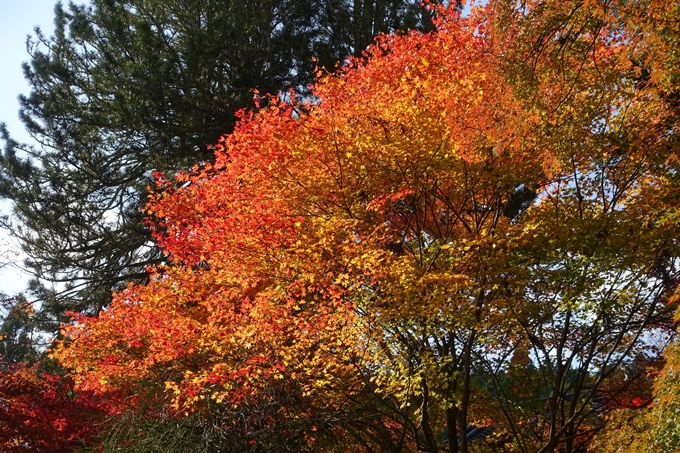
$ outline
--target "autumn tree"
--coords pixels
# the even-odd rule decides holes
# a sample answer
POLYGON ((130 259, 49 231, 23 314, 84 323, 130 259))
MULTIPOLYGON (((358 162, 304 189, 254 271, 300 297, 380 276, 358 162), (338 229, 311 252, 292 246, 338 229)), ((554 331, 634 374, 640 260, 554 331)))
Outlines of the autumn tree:
POLYGON ((678 274, 677 106, 674 102, 675 53, 657 43, 674 41, 673 28, 657 28, 657 17, 673 17, 664 2, 649 4, 651 15, 634 16, 635 1, 617 8, 605 3, 527 2, 520 4, 492 1, 461 18, 455 8, 439 9, 436 33, 382 36, 367 52, 367 60, 352 59, 338 75, 320 73, 311 98, 274 96, 258 113, 243 112, 234 132, 217 141, 214 160, 171 178, 158 173, 146 211, 154 236, 173 264, 154 267, 148 284, 129 285, 98 318, 78 314, 54 356, 73 371, 80 390, 126 392, 153 409, 143 415, 154 421, 192 416, 220 420, 214 451, 238 444, 266 452, 284 438, 292 450, 469 452, 468 425, 494 425, 500 450, 529 452, 582 451, 605 422, 605 408, 616 398, 617 372, 643 358, 661 354, 644 340, 649 331, 668 328, 678 274), (643 56, 650 75, 642 81, 636 75, 643 56))
POLYGON ((98 444, 96 437, 100 427, 98 419, 116 410, 115 406, 116 398, 103 398, 88 392, 74 393, 73 380, 66 377, 39 371, 36 366, 28 367, 24 364, 9 364, 3 360, 0 364, 0 446, 4 452, 59 453, 72 452, 79 448, 91 447, 98 444))
POLYGON ((568 452, 589 439, 577 432, 596 432, 602 425, 602 409, 616 402, 619 394, 610 390, 633 388, 646 379, 644 371, 632 372, 623 383, 612 385, 624 368, 657 360, 661 351, 647 341, 638 341, 649 329, 670 332, 668 297, 678 284, 676 199, 677 193, 677 160, 674 149, 677 145, 677 62, 672 50, 678 42, 677 8, 664 2, 647 2, 642 15, 639 3, 614 4, 607 2, 526 2, 521 9, 511 5, 496 5, 501 39, 519 39, 504 55, 514 84, 545 117, 543 142, 559 152, 569 171, 552 180, 535 210, 528 211, 528 218, 544 210, 551 212, 553 220, 531 231, 537 241, 526 252, 526 270, 531 275, 523 289, 522 305, 512 309, 526 333, 525 341, 545 372, 546 431, 536 430, 535 421, 527 429, 545 445, 540 451, 553 451, 562 431, 568 452), (580 403, 577 394, 587 398, 580 403))
POLYGON ((4 225, 18 238, 27 257, 26 267, 36 277, 30 287, 31 300, 41 302, 33 320, 43 330, 56 333, 67 309, 94 314, 110 303, 112 289, 122 289, 128 281, 146 282, 146 266, 158 264, 164 260, 143 224, 141 211, 152 171, 174 172, 213 158, 208 146, 233 128, 236 110, 252 105, 252 89, 274 94, 292 87, 304 90, 311 81, 315 61, 331 69, 349 55, 359 55, 377 34, 401 29, 431 27, 430 16, 416 1, 276 0, 259 1, 203 0, 94 0, 85 4, 56 5, 54 37, 44 36, 39 30, 27 44, 30 59, 23 71, 32 91, 21 99, 20 115, 34 144, 19 144, 2 128, 5 148, 0 164, 0 195, 13 203, 13 215, 4 225))
MULTIPOLYGON (((656 378, 653 387, 653 393, 649 398, 634 400, 633 404, 616 406, 607 414, 608 422, 604 430, 598 434, 593 444, 591 451, 599 453, 661 451, 675 452, 680 450, 680 432, 678 431, 677 414, 680 401, 678 397, 678 345, 677 341, 664 350, 663 359, 663 367, 656 366, 653 370, 656 378)), ((678 299, 677 291, 671 298, 678 299)))

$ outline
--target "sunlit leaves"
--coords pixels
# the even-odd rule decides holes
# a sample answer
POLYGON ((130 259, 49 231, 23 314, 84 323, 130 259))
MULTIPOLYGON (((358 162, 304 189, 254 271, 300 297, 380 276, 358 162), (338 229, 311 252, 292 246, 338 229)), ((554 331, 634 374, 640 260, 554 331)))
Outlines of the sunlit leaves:
POLYGON ((77 317, 55 357, 72 369, 81 388, 96 391, 115 388, 159 404, 175 417, 199 416, 247 414, 248 441, 265 443, 267 433, 293 426, 304 446, 313 451, 322 442, 387 450, 400 446, 434 452, 458 441, 466 452, 465 431, 470 423, 495 425, 501 441, 523 452, 582 449, 604 422, 605 408, 615 407, 617 388, 636 384, 619 376, 621 368, 659 353, 641 341, 649 331, 667 327, 672 293, 678 281, 676 117, 656 78, 647 89, 631 78, 626 46, 643 45, 623 19, 602 6, 549 2, 516 10, 514 3, 491 2, 463 18, 453 9, 440 9, 437 33, 382 36, 362 60, 350 60, 338 76, 320 75, 312 99, 277 96, 260 113, 243 113, 233 134, 223 137, 214 147, 216 160, 168 181, 160 174, 146 210, 156 239, 174 264, 154 269, 148 285, 132 285, 117 295, 114 304, 97 318, 77 317), (373 420, 373 428, 355 429, 362 416, 373 420))

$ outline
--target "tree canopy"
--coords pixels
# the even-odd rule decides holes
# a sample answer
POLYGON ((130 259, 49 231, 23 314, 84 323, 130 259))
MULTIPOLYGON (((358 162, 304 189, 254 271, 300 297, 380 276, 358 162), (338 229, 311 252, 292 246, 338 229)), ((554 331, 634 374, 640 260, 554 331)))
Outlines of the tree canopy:
POLYGON ((99 316, 75 315, 53 357, 70 369, 80 391, 126 395, 131 402, 109 440, 112 448, 136 450, 162 439, 157 430, 172 430, 175 451, 468 451, 574 452, 586 450, 614 411, 638 400, 627 396, 636 386, 644 393, 651 380, 643 373, 626 372, 658 360, 664 348, 649 341, 653 334, 672 334, 678 282, 678 72, 676 49, 679 38, 678 7, 662 1, 639 2, 557 1, 489 2, 462 18, 454 7, 437 9, 436 32, 385 35, 368 49, 366 59, 351 59, 337 75, 320 72, 311 95, 271 96, 256 113, 243 110, 233 132, 215 142, 215 158, 176 175, 157 172, 145 211, 151 231, 171 262, 155 266, 147 283, 129 284, 99 316), (480 444, 466 441, 469 425, 493 427, 495 433, 480 444))
POLYGON ((110 302, 112 290, 122 289, 127 281, 147 282, 147 268, 165 261, 142 222, 142 211, 152 171, 172 173, 213 158, 209 145, 234 127, 236 110, 252 106, 253 90, 274 95, 293 87, 305 93, 316 65, 330 69, 350 55, 359 55, 378 33, 414 28, 431 28, 430 15, 417 1, 281 0, 249 1, 214 0, 94 0, 87 4, 55 5, 55 34, 49 38, 38 31, 28 43, 30 59, 23 70, 32 92, 20 98, 22 119, 35 144, 17 144, 3 128, 5 147, 0 163, 0 195, 13 203, 13 216, 4 224, 18 238, 28 258, 26 265, 36 278, 31 287, 31 300, 39 302, 35 318, 42 330, 56 332, 66 309, 95 314, 110 302))

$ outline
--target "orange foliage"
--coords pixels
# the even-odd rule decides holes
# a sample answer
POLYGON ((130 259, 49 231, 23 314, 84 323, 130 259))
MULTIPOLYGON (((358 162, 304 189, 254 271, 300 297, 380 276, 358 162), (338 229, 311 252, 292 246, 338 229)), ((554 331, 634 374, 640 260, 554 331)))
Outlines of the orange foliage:
MULTIPOLYGON (((535 411, 550 416, 538 429, 535 416, 512 420, 514 405, 496 396, 498 420, 528 448, 580 442, 599 426, 593 408, 594 390, 634 347, 641 331, 664 315, 661 302, 671 288, 658 271, 676 251, 677 211, 660 214, 677 200, 677 160, 670 144, 676 114, 668 100, 672 74, 659 68, 642 89, 630 79, 639 50, 652 45, 626 29, 628 17, 594 2, 528 2, 520 12, 514 2, 490 2, 463 19, 453 8, 439 10, 438 33, 380 37, 363 60, 352 59, 338 77, 320 74, 312 100, 271 98, 270 106, 257 113, 243 112, 235 131, 215 145, 215 160, 178 175, 175 184, 160 174, 147 208, 154 235, 173 263, 154 269, 148 285, 129 285, 98 318, 76 315, 54 357, 73 370, 79 389, 95 392, 119 391, 158 403, 177 416, 204 411, 213 403, 237 410, 280 404, 283 408, 259 427, 300 422, 306 444, 324 440, 321 425, 337 439, 361 438, 345 448, 385 448, 381 441, 431 451, 443 448, 442 434, 447 428, 450 447, 466 428, 471 406, 473 368, 487 366, 489 357, 532 357, 549 383, 536 386, 546 404, 535 411), (355 429, 359 418, 381 419, 388 434, 365 438, 355 429), (381 403, 370 405, 361 399, 368 395, 381 403), (342 421, 326 415, 346 411, 342 421), (296 396, 292 406, 282 395, 296 396)), ((516 385, 518 374, 529 370, 509 360, 494 365, 516 385)), ((532 382, 539 382, 539 374, 532 368, 532 382)))

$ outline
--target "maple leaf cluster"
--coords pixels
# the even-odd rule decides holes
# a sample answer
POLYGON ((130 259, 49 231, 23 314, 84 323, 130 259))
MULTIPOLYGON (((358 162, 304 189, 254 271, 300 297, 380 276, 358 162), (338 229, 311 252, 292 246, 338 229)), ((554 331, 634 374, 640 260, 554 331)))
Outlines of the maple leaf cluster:
POLYGON ((677 85, 673 47, 679 31, 666 20, 678 12, 663 2, 649 2, 647 16, 636 14, 637 3, 577 2, 498 2, 476 7, 464 18, 454 6, 438 9, 437 32, 381 36, 362 59, 350 59, 339 75, 320 75, 309 100, 291 94, 272 97, 267 107, 255 113, 243 111, 235 131, 214 145, 215 158, 169 180, 159 173, 146 210, 155 238, 172 263, 155 268, 147 285, 129 285, 97 318, 75 314, 53 356, 71 370, 79 392, 122 395, 146 417, 179 420, 194 417, 213 420, 224 451, 267 451, 284 442, 297 451, 469 451, 467 431, 470 424, 495 428, 485 447, 496 451, 575 451, 585 446, 637 384, 646 402, 633 399, 629 407, 648 404, 651 378, 640 384, 621 370, 639 358, 660 356, 644 337, 670 330, 677 281, 678 233, 677 85))
POLYGON ((77 448, 90 447, 97 444, 96 438, 100 428, 93 420, 116 412, 113 395, 108 398, 103 398, 86 391, 75 392, 73 379, 44 372, 38 371, 36 366, 30 367, 23 364, 3 364, 0 373, 0 448, 5 452, 50 452, 59 453, 70 452, 77 448))

